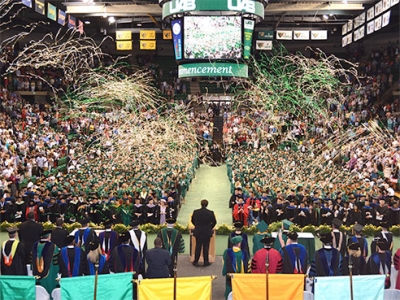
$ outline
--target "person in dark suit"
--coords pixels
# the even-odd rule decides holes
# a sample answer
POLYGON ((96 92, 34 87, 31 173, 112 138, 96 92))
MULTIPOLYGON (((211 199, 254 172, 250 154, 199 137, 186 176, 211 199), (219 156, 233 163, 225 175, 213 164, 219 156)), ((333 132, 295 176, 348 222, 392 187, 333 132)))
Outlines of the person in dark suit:
POLYGON ((36 222, 34 212, 29 212, 27 218, 28 216, 28 220, 22 223, 19 228, 19 236, 20 242, 24 244, 25 253, 24 258, 25 256, 25 264, 30 264, 31 256, 31 252, 32 248, 36 241, 40 240, 41 235, 43 231, 43 229, 42 225, 36 222))
POLYGON ((146 259, 147 265, 146 278, 169 278, 169 265, 171 264, 171 260, 170 253, 166 250, 162 248, 162 241, 160 237, 156 237, 154 241, 154 248, 147 251, 146 259))
POLYGON ((51 242, 57 245, 58 248, 60 249, 66 246, 67 246, 65 242, 66 239, 69 234, 68 231, 63 228, 64 222, 65 221, 61 218, 58 218, 56 221, 56 228, 53 229, 51 235, 51 242))
POLYGON ((85 275, 89 275, 87 264, 87 259, 85 254, 83 250, 79 247, 75 246, 74 241, 75 243, 75 236, 66 236, 65 242, 66 246, 61 249, 59 253, 58 259, 61 277, 65 278, 66 277, 73 277, 85 275))
POLYGON ((3 243, 1 250, 1 275, 27 275, 27 270, 24 257, 25 253, 24 247, 22 243, 17 240, 17 235, 18 227, 10 227, 6 229, 8 232, 9 238, 10 239, 3 243))
POLYGON ((204 199, 205 200, 201 200, 201 208, 194 211, 192 215, 191 221, 195 227, 193 231, 193 235, 195 236, 196 240, 195 258, 192 264, 197 267, 200 256, 201 249, 203 248, 204 267, 210 265, 209 260, 209 250, 210 238, 212 237, 213 229, 216 224, 216 220, 215 215, 213 211, 207 209, 208 201, 204 199))

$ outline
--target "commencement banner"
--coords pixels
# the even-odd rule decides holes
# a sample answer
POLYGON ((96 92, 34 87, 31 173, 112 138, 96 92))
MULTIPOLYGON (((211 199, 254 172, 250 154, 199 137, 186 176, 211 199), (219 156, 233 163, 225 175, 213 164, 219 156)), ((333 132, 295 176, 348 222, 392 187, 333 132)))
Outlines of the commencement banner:
POLYGON ((249 59, 251 50, 252 40, 255 22, 256 21, 252 20, 245 19, 244 22, 244 53, 243 55, 244 59, 249 59))
POLYGON ((178 74, 179 78, 190 77, 241 77, 248 78, 248 66, 244 64, 234 63, 207 62, 206 62, 200 63, 191 63, 179 65, 178 70, 178 74))
MULTIPOLYGON (((330 276, 328 277, 318 277, 314 279, 314 300, 337 300, 350 299, 350 276, 330 276)), ((353 276, 353 299, 365 299, 384 300, 384 287, 385 275, 366 275, 362 276, 353 276)))
POLYGON ((58 12, 58 18, 57 22, 61 25, 64 26, 66 22, 66 13, 64 11, 60 10, 58 12))
MULTIPOLYGON (((177 278, 177 283, 176 287, 177 295, 176 300, 186 300, 190 299, 197 300, 206 300, 211 299, 211 292, 212 276, 203 276, 201 277, 185 277, 177 278)), ((142 279, 138 285, 138 299, 143 300, 169 300, 173 299, 174 283, 174 278, 168 278, 166 279, 142 279)))
MULTIPOLYGON (((269 300, 296 299, 303 299, 304 281, 304 275, 297 275, 289 274, 291 275, 279 274, 271 274, 268 276, 269 296, 269 300)), ((233 300, 251 299, 254 300, 263 300, 267 299, 266 294, 266 274, 234 274, 232 281, 233 300), (251 293, 251 297, 249 299, 249 293, 251 293)))
POLYGON ((156 39, 156 31, 154 30, 140 30, 140 39, 145 40, 152 40, 156 39))
POLYGON ((156 48, 156 41, 146 40, 141 40, 140 43, 140 50, 155 50, 156 48))
POLYGON ((116 49, 119 50, 125 51, 126 50, 132 50, 132 41, 117 41, 116 44, 116 49))
MULTIPOLYGON (((97 294, 97 300, 119 300, 132 299, 133 293, 132 273, 114 273, 116 274, 98 275, 97 294)), ((61 290, 61 296, 62 300, 90 299, 94 299, 94 284, 95 276, 78 276, 80 277, 62 278, 60 282, 61 290)))
POLYGON ((50 3, 48 3, 47 16, 50 19, 54 21, 58 20, 57 19, 57 10, 56 6, 55 6, 50 3))
POLYGON ((132 40, 132 32, 127 30, 117 30, 116 33, 116 40, 132 40))
POLYGON ((36 282, 35 278, 32 276, 10 276, 2 275, 0 278, 0 300, 36 300, 36 292, 35 288, 36 282))

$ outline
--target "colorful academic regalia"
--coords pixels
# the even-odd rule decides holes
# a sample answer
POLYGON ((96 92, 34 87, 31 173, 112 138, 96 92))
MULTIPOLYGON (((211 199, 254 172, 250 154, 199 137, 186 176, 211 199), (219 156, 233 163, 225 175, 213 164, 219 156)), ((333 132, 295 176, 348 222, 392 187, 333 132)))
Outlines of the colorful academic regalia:
POLYGON ((115 273, 132 272, 136 272, 135 278, 138 275, 140 261, 139 260, 139 252, 135 248, 128 244, 122 244, 114 248, 110 257, 109 262, 109 268, 111 272, 115 273))
POLYGON ((396 285, 395 288, 400 290, 400 247, 394 255, 393 258, 393 263, 395 268, 398 272, 396 281, 396 285))
POLYGON ((336 249, 331 247, 327 247, 322 248, 315 252, 314 260, 311 265, 311 268, 309 273, 310 277, 323 276, 337 276, 341 275, 341 268, 342 260, 340 252, 336 249))
POLYGON ((25 262, 25 252, 22 243, 17 240, 13 239, 8 240, 3 242, 1 249, 1 275, 27 275, 27 270, 25 262))
POLYGON ((306 247, 300 244, 294 243, 283 247, 280 251, 283 261, 283 274, 305 274, 307 270, 308 257, 306 247))
POLYGON ((110 256, 113 249, 117 246, 118 242, 118 235, 116 231, 106 229, 106 230, 100 233, 99 236, 99 244, 103 255, 105 255, 107 260, 108 260, 110 256))
POLYGON ((239 234, 235 233, 237 232, 231 232, 228 238, 228 247, 226 248, 232 248, 233 246, 232 242, 231 241, 232 238, 237 236, 241 236, 243 240, 242 239, 241 246, 241 250, 244 251, 250 255, 249 247, 248 238, 247 234, 242 232, 239 234))
POLYGON ((372 254, 369 258, 367 262, 367 274, 381 274, 386 276, 385 281, 385 289, 389 289, 391 284, 390 282, 391 266, 391 255, 389 251, 384 251, 386 252, 376 252, 372 254))
POLYGON ((235 248, 229 248, 224 252, 223 257, 223 268, 222 275, 226 277, 226 285, 225 298, 227 299, 228 295, 232 290, 231 276, 227 274, 234 273, 248 273, 249 258, 247 253, 243 251, 239 248, 233 247, 235 248))
POLYGON ((178 253, 184 253, 185 249, 185 246, 183 238, 181 234, 177 229, 173 228, 164 228, 158 233, 158 237, 161 238, 162 242, 163 248, 169 252, 171 256, 171 263, 169 267, 171 278, 173 275, 173 270, 175 261, 176 257, 177 259, 178 253))
POLYGON ((82 249, 78 247, 74 246, 66 246, 61 249, 59 255, 58 259, 61 277, 73 277, 80 276, 88 274, 87 265, 87 261, 86 256, 82 249))
POLYGON ((282 258, 280 254, 276 249, 272 248, 264 248, 257 251, 254 256, 251 263, 251 269, 252 273, 258 273, 265 274, 266 272, 266 267, 267 255, 268 257, 269 264, 268 271, 268 272, 272 274, 281 273, 282 271, 282 258))

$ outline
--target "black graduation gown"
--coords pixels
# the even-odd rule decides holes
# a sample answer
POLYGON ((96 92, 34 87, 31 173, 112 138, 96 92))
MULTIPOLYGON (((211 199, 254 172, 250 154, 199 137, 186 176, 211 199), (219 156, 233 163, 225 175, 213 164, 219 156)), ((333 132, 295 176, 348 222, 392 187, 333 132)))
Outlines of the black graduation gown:
POLYGON ((60 269, 61 277, 71 277, 76 276, 89 275, 88 270, 86 254, 78 247, 65 247, 60 250, 58 258, 59 267, 60 269), (79 264, 75 265, 75 258, 78 253, 79 257, 79 264), (66 257, 64 257, 64 251, 66 251, 66 257))
POLYGON ((158 207, 157 205, 149 206, 149 204, 148 203, 145 207, 145 223, 158 224, 156 221, 158 219, 157 210, 158 212, 158 207))
POLYGON ((143 224, 145 219, 145 207, 141 204, 134 204, 133 209, 132 216, 134 220, 139 220, 140 224, 143 224), (136 213, 142 215, 137 216, 136 213))
POLYGON ((315 252, 314 260, 311 265, 310 274, 311 277, 322 276, 339 276, 341 271, 341 257, 340 253, 337 249, 333 248, 322 248, 315 252), (327 256, 331 256, 331 264, 327 263, 327 256))
POLYGON ((14 202, 14 214, 18 213, 16 212, 21 212, 20 216, 21 217, 13 219, 17 222, 22 222, 26 221, 26 206, 25 202, 19 202, 21 203, 16 202, 15 204, 14 202))
POLYGON ((139 271, 140 260, 139 257, 139 252, 132 246, 128 244, 121 244, 113 249, 109 261, 109 270, 114 273, 133 272, 137 272, 135 276, 136 278, 139 271))
POLYGON ((273 214, 272 207, 268 206, 262 206, 260 210, 260 221, 264 221, 268 224, 271 224, 273 221, 273 214))
POLYGON ((18 242, 15 240, 9 240, 5 243, 4 250, 2 244, 1 255, 1 275, 27 275, 27 270, 25 262, 25 254, 24 247, 23 243, 19 242, 12 260, 8 260, 7 265, 4 256, 4 252, 8 256, 11 252, 12 246, 14 242, 18 242))
POLYGON ((389 251, 385 251, 384 253, 375 253, 370 256, 367 262, 367 274, 381 274, 386 275, 385 282, 385 289, 386 289, 390 288, 390 284, 391 264, 391 255, 389 251), (382 273, 380 271, 385 271, 382 273), (383 269, 384 266, 384 270, 383 269))
POLYGON ((346 250, 347 237, 345 233, 341 232, 334 231, 333 233, 334 241, 332 242, 336 242, 335 244, 337 249, 339 250, 343 258, 345 256, 346 250), (342 236, 342 241, 340 245, 340 236, 342 236))
POLYGON ((55 223, 57 219, 60 215, 59 209, 59 205, 56 203, 52 204, 49 204, 47 207, 47 213, 49 217, 50 222, 55 223))
POLYGON ((302 227, 309 225, 311 222, 310 214, 307 208, 298 208, 297 211, 296 216, 294 222, 295 223, 302 227), (303 214, 300 213, 303 212, 303 214))
MULTIPOLYGON (((362 256, 358 257, 352 256, 351 258, 353 266, 352 271, 352 275, 367 275, 366 262, 364 256, 360 255, 362 256)), ((349 256, 346 256, 343 261, 342 266, 342 276, 346 276, 350 275, 349 270, 349 256)))
MULTIPOLYGON (((385 236, 384 237, 381 231, 378 236, 379 237, 382 239, 385 239, 390 246, 393 242, 393 234, 390 232, 385 232, 385 236)), ((376 243, 377 242, 373 241, 371 243, 371 255, 375 253, 376 253, 376 243)), ((388 251, 392 254, 393 249, 392 249, 388 251)))

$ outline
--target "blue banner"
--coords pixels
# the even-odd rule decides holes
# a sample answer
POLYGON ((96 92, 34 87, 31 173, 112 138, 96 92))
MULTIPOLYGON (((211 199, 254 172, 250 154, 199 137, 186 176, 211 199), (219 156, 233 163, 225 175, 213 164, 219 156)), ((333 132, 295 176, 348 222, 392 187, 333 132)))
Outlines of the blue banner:
MULTIPOLYGON (((318 277, 314 279, 314 299, 319 300, 337 300, 350 299, 350 276, 328 276, 326 277, 318 277)), ((353 276, 353 299, 365 299, 384 300, 384 289, 385 275, 367 275, 363 276, 353 276)))
POLYGON ((182 59, 182 19, 175 19, 177 20, 172 20, 171 23, 173 38, 174 51, 175 55, 175 59, 178 60, 182 59))
POLYGON ((22 4, 24 4, 24 5, 29 7, 32 8, 32 0, 22 0, 22 4))
POLYGON ((64 11, 60 10, 58 12, 58 18, 57 22, 61 25, 64 26, 66 22, 66 13, 64 11))
POLYGON ((76 28, 76 18, 70 15, 68 15, 68 28, 76 28))

